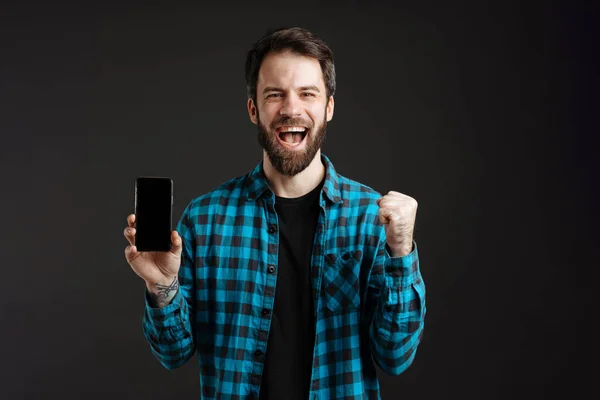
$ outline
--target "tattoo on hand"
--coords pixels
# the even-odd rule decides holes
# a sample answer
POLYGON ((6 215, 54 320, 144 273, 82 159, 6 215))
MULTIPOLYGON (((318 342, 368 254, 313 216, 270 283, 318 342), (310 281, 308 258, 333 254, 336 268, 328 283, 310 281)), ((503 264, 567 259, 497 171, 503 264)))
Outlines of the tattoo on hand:
POLYGON ((162 307, 170 303, 170 302, 176 293, 178 289, 179 285, 177 275, 169 285, 157 284, 159 283, 154 284, 158 291, 158 293, 151 293, 151 297, 153 301, 158 307, 162 307))

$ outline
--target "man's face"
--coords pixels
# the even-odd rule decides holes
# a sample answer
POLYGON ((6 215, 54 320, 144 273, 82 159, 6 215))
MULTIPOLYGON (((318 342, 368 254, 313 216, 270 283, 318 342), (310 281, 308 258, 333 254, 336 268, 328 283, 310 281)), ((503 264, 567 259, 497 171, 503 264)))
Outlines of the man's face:
POLYGON ((323 75, 318 60, 293 54, 289 51, 281 53, 271 53, 265 57, 259 70, 255 103, 249 98, 248 109, 251 120, 258 125, 258 139, 274 168, 283 175, 293 176, 304 170, 312 161, 324 142, 327 122, 333 117, 333 98, 327 98, 323 75))

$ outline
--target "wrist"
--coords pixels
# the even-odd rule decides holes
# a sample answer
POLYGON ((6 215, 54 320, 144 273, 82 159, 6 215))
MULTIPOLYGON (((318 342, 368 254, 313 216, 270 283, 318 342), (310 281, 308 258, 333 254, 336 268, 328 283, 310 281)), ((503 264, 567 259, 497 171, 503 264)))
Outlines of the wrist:
POLYGON ((393 248, 388 245, 388 253, 389 253, 391 257, 401 257, 405 256, 409 254, 413 251, 413 244, 411 239, 410 243, 411 244, 398 246, 393 248))
POLYGON ((175 296, 179 288, 178 276, 175 276, 167 278, 158 282, 146 282, 146 288, 148 292, 150 305, 155 308, 161 308, 170 303, 175 296))
POLYGON ((145 281, 146 287, 148 291, 154 293, 158 291, 160 287, 167 287, 178 281, 177 279, 177 275, 172 275, 174 276, 167 276, 157 280, 153 281, 145 281))

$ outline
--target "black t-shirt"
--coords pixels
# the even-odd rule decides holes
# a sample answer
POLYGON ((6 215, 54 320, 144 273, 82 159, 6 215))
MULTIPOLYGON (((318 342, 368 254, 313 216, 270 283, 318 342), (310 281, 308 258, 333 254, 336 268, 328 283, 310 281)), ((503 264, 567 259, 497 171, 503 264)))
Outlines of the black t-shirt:
POLYGON ((314 190, 298 198, 283 198, 276 196, 275 208, 278 216, 279 230, 279 249, 277 279, 273 312, 260 391, 260 400, 277 400, 308 399, 312 369, 315 331, 311 285, 311 260, 314 237, 320 211, 319 196, 323 180, 314 190))

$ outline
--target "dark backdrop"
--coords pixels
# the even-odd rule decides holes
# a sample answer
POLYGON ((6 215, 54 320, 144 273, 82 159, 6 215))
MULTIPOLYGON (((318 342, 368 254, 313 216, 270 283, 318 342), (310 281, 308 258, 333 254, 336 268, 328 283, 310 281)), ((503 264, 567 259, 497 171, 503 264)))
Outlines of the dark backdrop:
POLYGON ((545 398, 561 392, 573 397, 593 387, 599 346, 592 325, 598 312, 591 308, 598 267, 593 159, 598 155, 597 127, 592 118, 598 106, 594 30, 591 8, 548 2, 410 2, 398 3, 344 1, 315 3, 293 2, 199 5, 170 2, 161 5, 88 2, 66 5, 2 4, 0 30, 0 116, 2 185, 0 344, 2 351, 1 398, 126 399, 200 398, 196 357, 179 370, 167 371, 154 359, 141 331, 144 284, 131 270, 124 258, 126 216, 133 211, 133 180, 140 175, 170 176, 175 182, 175 223, 188 202, 228 179, 248 173, 263 157, 247 114, 243 68, 246 51, 269 27, 300 25, 322 36, 334 50, 338 76, 335 114, 323 149, 341 173, 385 193, 394 189, 416 198, 419 204, 415 239, 419 245, 422 271, 428 290, 428 312, 424 337, 412 367, 397 378, 380 373, 383 399, 488 399, 545 398))

